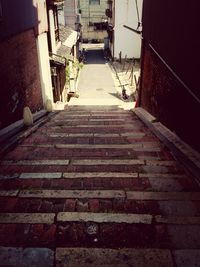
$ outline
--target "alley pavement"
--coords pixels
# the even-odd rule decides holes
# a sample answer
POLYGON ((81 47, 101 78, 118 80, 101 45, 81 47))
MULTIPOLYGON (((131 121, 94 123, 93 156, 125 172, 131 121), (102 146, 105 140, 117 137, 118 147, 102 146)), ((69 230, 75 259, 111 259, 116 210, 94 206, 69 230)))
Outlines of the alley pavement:
MULTIPOLYGON (((81 89, 80 98, 72 100, 66 110, 57 112, 43 125, 21 142, 1 159, 0 166, 0 266, 79 267, 97 267, 104 266, 109 267, 189 267, 200 266, 200 189, 195 179, 174 158, 172 154, 151 132, 139 119, 132 110, 127 110, 122 101, 113 96, 113 103, 108 91, 115 85, 97 84, 92 80, 92 87, 104 89, 91 91, 90 81, 81 89), (88 100, 84 89, 88 88, 91 92, 88 100), (100 98, 99 92, 104 92, 104 99, 100 98), (110 104, 106 105, 109 98, 110 104)), ((94 74, 85 72, 84 76, 94 74)))

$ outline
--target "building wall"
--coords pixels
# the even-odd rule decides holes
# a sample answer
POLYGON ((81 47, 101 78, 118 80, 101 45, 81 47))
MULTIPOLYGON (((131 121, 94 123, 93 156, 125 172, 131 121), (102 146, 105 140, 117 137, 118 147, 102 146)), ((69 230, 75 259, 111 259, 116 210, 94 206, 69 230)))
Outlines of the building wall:
MULTIPOLYGON (((137 11, 135 3, 135 1, 131 0, 115 0, 115 12, 114 31, 115 35, 114 42, 114 57, 117 58, 119 57, 119 53, 122 52, 122 57, 124 58, 126 54, 128 58, 140 58, 141 48, 141 36, 123 27, 123 25, 126 25, 132 28, 136 29, 138 25, 137 11)), ((142 14, 142 8, 143 0, 138 0, 138 5, 140 18, 141 20, 142 14)))
POLYGON ((49 54, 47 38, 47 33, 43 32, 45 33, 39 35, 36 40, 37 44, 38 58, 39 63, 40 79, 41 86, 42 92, 42 96, 44 105, 49 98, 53 103, 52 83, 51 78, 49 55, 49 54))
POLYGON ((65 0, 64 5, 64 13, 65 21, 65 25, 70 27, 74 30, 76 29, 75 26, 75 24, 77 19, 78 9, 77 11, 78 7, 78 1, 76 0, 65 0))
POLYGON ((82 29, 82 35, 84 39, 90 39, 88 40, 95 39, 100 39, 102 42, 106 36, 107 38, 107 32, 102 30, 103 31, 100 31, 94 30, 94 27, 89 25, 90 22, 93 23, 103 22, 107 18, 105 14, 105 11, 108 7, 108 1, 106 0, 100 0, 100 5, 91 5, 89 4, 89 0, 80 0, 81 19, 82 29))
POLYGON ((30 29, 8 38, 0 43, 0 56, 1 60, 0 69, 0 128, 3 128, 12 123, 22 118, 23 114, 23 108, 28 105, 33 113, 43 108, 39 71, 39 66, 38 61, 36 41, 33 29, 30 29))
POLYGON ((15 1, 11 0, 1 0, 2 12, 2 16, 0 22, 0 40, 2 40, 19 33, 21 32, 37 26, 38 25, 37 10, 35 6, 33 5, 33 1, 31 0, 19 0, 15 1))
POLYGON ((197 2, 190 3, 185 0, 175 2, 171 0, 162 3, 158 0, 151 1, 149 0, 144 0, 143 26, 144 32, 141 78, 141 86, 140 90, 141 96, 141 101, 140 105, 151 113, 173 131, 174 131, 184 140, 195 148, 200 151, 200 144, 199 140, 200 132, 198 125, 197 117, 200 112, 200 92, 198 84, 199 61, 200 57, 199 42, 195 36, 198 30, 198 26, 197 22, 198 14, 197 2))

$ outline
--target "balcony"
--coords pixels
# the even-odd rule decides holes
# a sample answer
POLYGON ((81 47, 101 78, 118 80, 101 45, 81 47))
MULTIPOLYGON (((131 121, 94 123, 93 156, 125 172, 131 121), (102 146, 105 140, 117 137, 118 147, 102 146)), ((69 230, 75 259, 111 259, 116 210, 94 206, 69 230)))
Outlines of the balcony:
POLYGON ((47 3, 50 5, 59 5, 64 4, 64 0, 47 0, 47 3))

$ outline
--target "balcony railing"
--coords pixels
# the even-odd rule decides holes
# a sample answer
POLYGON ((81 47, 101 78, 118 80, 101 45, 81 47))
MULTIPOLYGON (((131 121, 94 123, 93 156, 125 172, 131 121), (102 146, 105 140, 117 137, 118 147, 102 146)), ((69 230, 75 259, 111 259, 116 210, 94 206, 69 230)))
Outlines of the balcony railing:
POLYGON ((65 57, 60 56, 51 52, 49 52, 50 61, 51 60, 52 60, 58 63, 59 64, 63 64, 61 65, 66 66, 67 65, 67 61, 65 57))
POLYGON ((64 3, 64 0, 48 0, 47 3, 51 5, 59 5, 64 3))

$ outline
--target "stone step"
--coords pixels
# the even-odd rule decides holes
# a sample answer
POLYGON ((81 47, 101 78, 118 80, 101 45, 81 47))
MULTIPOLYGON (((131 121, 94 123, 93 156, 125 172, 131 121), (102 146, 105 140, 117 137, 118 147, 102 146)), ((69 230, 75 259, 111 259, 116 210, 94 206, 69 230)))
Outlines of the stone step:
POLYGON ((89 126, 85 125, 82 127, 75 126, 67 127, 63 126, 63 127, 56 126, 48 127, 44 127, 38 130, 38 132, 42 132, 49 133, 47 132, 54 133, 63 133, 74 134, 87 133, 85 134, 91 133, 102 134, 106 134, 110 133, 115 134, 125 133, 125 134, 133 132, 133 131, 138 132, 145 133, 146 131, 144 128, 138 127, 137 128, 133 126, 128 127, 118 126, 113 127, 113 126, 106 127, 102 126, 98 127, 93 126, 87 127, 89 126))
POLYGON ((77 212, 113 213, 120 213, 124 214, 128 213, 133 214, 139 214, 160 215, 166 218, 181 217, 179 218, 190 217, 200 217, 200 201, 176 200, 140 200, 118 199, 112 198, 114 199, 89 198, 85 199, 67 198, 60 199, 56 198, 17 198, 17 196, 7 196, 1 200, 0 213, 7 213, 9 212, 14 213, 40 213, 77 212))
POLYGON ((129 144, 21 144, 20 147, 27 147, 44 148, 48 148, 67 149, 74 149, 72 150, 79 149, 84 149, 88 150, 95 149, 133 149, 136 151, 145 151, 158 152, 162 149, 154 144, 146 142, 146 143, 137 142, 139 143, 129 144))
POLYGON ((148 214, 123 213, 115 213, 109 212, 105 213, 97 212, 99 213, 87 212, 58 212, 57 215, 54 213, 0 213, 0 224, 49 224, 53 224, 54 222, 61 223, 78 222, 85 223, 89 222, 98 223, 111 223, 140 224, 144 224, 149 225, 153 223, 163 224, 178 225, 200 225, 200 217, 196 216, 195 217, 189 216, 191 217, 185 216, 171 216, 155 215, 155 216, 148 214))
POLYGON ((39 267, 53 267, 54 265, 54 251, 50 249, 45 247, 37 248, 32 248, 12 247, 0 247, 0 267, 10 266, 11 267, 26 267, 30 266, 39 267))
POLYGON ((73 138, 80 137, 84 138, 93 137, 104 138, 127 137, 131 137, 140 139, 141 138, 145 137, 145 133, 138 132, 130 133, 115 133, 117 134, 109 133, 104 133, 106 134, 98 133, 84 133, 86 134, 80 133, 51 133, 47 132, 46 135, 52 137, 56 138, 59 137, 67 138, 70 137, 75 137, 73 138))
POLYGON ((67 247, 57 248, 55 253, 54 250, 45 247, 39 248, 38 247, 32 248, 9 247, 0 247, 0 267, 8 266, 17 267, 21 266, 50 267, 59 267, 64 266, 75 267, 79 266, 80 267, 102 267, 100 266, 109 267, 152 267, 150 266, 159 267, 163 266, 168 267, 194 267, 199 262, 200 254, 200 250, 190 249, 192 250, 175 250, 152 248, 118 248, 114 249, 108 248, 67 247))
POLYGON ((145 161, 144 160, 132 159, 126 159, 128 160, 122 159, 114 159, 108 160, 110 159, 102 160, 104 159, 98 160, 93 160, 89 159, 77 160, 75 159, 71 161, 72 166, 73 165, 105 165, 144 165, 145 163, 145 161))
POLYGON ((123 172, 64 172, 66 173, 58 172, 53 172, 49 173, 43 172, 21 172, 23 173, 5 174, 1 174, 0 172, 0 179, 4 180, 21 178, 19 179, 57 179, 61 178, 72 179, 96 178, 100 178, 104 179, 109 178, 115 179, 120 178, 124 179, 129 178, 150 178, 159 180, 162 179, 185 179, 188 177, 184 174, 180 174, 160 173, 145 173, 123 172))
POLYGON ((92 266, 101 267, 101 266, 108 267, 130 267, 128 266, 135 267, 152 267, 150 266, 159 267, 163 266, 168 267, 174 267, 173 260, 170 250, 152 249, 111 249, 89 248, 57 248, 56 251, 56 258, 57 266, 60 267, 65 265, 67 259, 68 266, 73 267, 94 267, 92 266))
POLYGON ((60 160, 54 159, 56 160, 17 160, 19 161, 13 160, 4 160, 0 161, 0 165, 25 165, 29 166, 34 165, 62 165, 60 166, 64 165, 64 166, 69 164, 69 160, 60 160))
POLYGON ((23 223, 30 224, 53 224, 54 222, 55 214, 53 213, 0 213, 0 224, 6 224, 4 223, 11 224, 13 223, 18 224, 25 224, 23 223))
POLYGON ((118 190, 61 190, 35 189, 31 190, 0 190, 0 197, 7 196, 18 196, 20 198, 65 198, 65 199, 69 198, 82 199, 86 198, 89 199, 93 198, 102 199, 117 199, 138 200, 154 200, 158 201, 163 200, 194 201, 200 201, 200 192, 164 192, 146 191, 148 192, 142 191, 118 190))
POLYGON ((71 113, 70 111, 70 113, 58 115, 54 118, 60 120, 70 119, 68 120, 77 119, 77 120, 84 119, 82 120, 86 119, 103 120, 103 119, 110 120, 114 119, 119 120, 117 119, 123 120, 127 118, 127 119, 131 119, 137 122, 141 123, 140 121, 131 114, 122 113, 120 114, 113 114, 107 113, 97 114, 87 113, 89 114, 75 113, 71 113))

